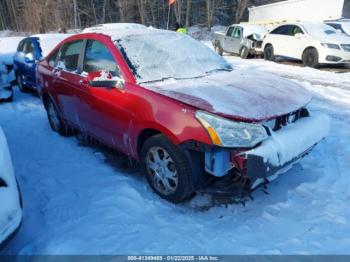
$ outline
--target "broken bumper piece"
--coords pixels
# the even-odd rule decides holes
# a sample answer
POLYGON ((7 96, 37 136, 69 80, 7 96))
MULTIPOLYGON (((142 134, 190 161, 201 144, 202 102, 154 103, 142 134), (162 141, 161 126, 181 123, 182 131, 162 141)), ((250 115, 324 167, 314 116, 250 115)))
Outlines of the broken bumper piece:
POLYGON ((278 177, 278 175, 285 173, 299 160, 310 152, 316 144, 317 144, 328 135, 330 128, 330 121, 328 116, 321 114, 300 119, 296 122, 284 127, 280 130, 272 133, 271 137, 263 142, 260 146, 247 152, 244 152, 244 157, 246 160, 246 173, 250 180, 252 189, 267 180, 270 181, 278 177))

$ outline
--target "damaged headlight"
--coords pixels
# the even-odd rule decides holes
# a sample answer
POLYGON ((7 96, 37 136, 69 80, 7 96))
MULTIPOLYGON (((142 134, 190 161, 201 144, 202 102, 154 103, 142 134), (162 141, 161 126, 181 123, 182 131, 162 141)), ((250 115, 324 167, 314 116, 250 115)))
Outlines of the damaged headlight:
POLYGON ((239 122, 235 122, 201 111, 196 111, 196 117, 203 126, 207 131, 211 138, 212 142, 216 145, 225 147, 248 148, 256 146, 256 145, 269 137, 266 130, 262 125, 239 122))

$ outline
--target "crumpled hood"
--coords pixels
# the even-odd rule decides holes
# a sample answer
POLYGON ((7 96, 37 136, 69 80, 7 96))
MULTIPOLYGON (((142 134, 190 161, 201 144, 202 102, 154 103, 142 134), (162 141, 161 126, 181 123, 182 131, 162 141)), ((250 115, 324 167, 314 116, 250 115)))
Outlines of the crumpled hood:
POLYGON ((225 116, 229 118, 251 121, 260 121, 287 114, 295 111, 307 105, 311 100, 311 94, 302 86, 290 80, 285 79, 272 74, 255 71, 251 70, 234 70, 230 72, 221 72, 200 78, 184 80, 171 80, 144 85, 148 89, 208 112, 225 116))

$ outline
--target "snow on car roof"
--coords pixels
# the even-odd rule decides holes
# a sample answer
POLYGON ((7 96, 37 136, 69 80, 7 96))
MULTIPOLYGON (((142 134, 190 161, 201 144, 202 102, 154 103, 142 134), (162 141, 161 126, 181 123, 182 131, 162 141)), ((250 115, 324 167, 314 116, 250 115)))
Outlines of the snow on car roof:
POLYGON ((0 38, 0 63, 11 64, 13 64, 13 57, 17 50, 18 45, 20 41, 24 39, 24 37, 2 37, 4 38, 0 38))
POLYGON ((121 30, 140 29, 146 29, 147 27, 141 24, 133 23, 110 23, 108 24, 100 24, 92 27, 86 28, 82 31, 83 33, 92 32, 96 32, 106 30, 121 30))
POLYGON ((53 33, 51 34, 39 34, 33 35, 30 37, 35 37, 39 39, 41 50, 42 48, 42 56, 44 57, 50 53, 59 43, 65 39, 70 36, 73 36, 70 34, 58 34, 53 33))
POLYGON ((239 26, 243 28, 243 36, 246 37, 247 37, 253 34, 258 34, 263 37, 264 36, 268 33, 268 30, 263 26, 248 24, 235 24, 231 26, 239 26))

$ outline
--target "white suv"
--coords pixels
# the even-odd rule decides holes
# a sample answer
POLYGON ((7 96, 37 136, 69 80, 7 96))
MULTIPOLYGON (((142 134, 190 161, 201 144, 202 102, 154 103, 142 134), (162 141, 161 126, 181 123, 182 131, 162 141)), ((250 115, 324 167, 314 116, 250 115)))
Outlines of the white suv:
POLYGON ((264 55, 265 59, 273 61, 277 55, 279 56, 301 60, 305 66, 316 67, 321 64, 345 64, 350 63, 350 37, 337 31, 332 27, 320 22, 298 22, 280 25, 269 33, 264 39, 263 44, 264 55))

